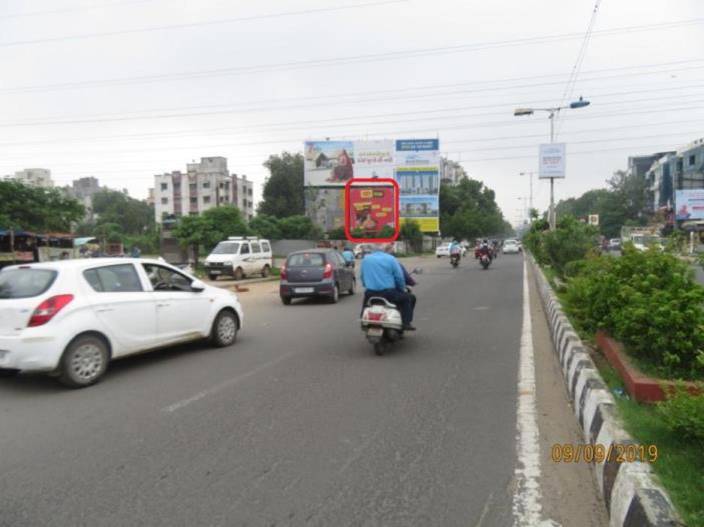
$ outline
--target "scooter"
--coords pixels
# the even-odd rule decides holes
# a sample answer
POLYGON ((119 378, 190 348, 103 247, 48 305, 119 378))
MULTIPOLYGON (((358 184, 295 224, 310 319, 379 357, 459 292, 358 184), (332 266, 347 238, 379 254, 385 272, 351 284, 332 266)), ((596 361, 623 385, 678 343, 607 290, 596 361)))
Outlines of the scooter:
MULTIPOLYGON (((362 313, 361 324, 361 328, 365 335, 368 341, 372 344, 375 354, 379 356, 383 355, 390 344, 403 338, 404 333, 401 315, 400 311, 396 305, 381 297, 370 297, 362 313)), ((423 270, 415 269, 410 274, 420 274, 423 270)), ((413 292, 407 287, 406 289, 409 294, 413 292)))
POLYGON ((450 256, 450 261, 451 265, 455 268, 457 268, 460 260, 460 254, 458 253, 450 256))
POLYGON ((491 262, 491 260, 490 256, 486 254, 482 254, 479 259, 482 266, 484 270, 488 269, 489 266, 491 262))

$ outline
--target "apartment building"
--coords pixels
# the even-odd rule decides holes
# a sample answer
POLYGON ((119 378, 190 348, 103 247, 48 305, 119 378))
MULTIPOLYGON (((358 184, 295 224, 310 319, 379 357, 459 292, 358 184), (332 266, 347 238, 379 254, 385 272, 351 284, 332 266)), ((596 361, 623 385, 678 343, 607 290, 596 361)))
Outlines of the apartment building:
POLYGON ((232 204, 240 208, 245 218, 250 219, 253 215, 253 187, 251 181, 229 174, 226 157, 209 157, 187 164, 187 172, 176 171, 155 176, 153 195, 156 222, 160 224, 165 217, 178 217, 186 215, 197 215, 213 207, 232 204))
POLYGON ((12 175, 6 176, 6 179, 13 179, 19 181, 24 184, 31 186, 46 188, 53 187, 53 181, 51 177, 51 170, 40 168, 28 168, 16 172, 12 175))

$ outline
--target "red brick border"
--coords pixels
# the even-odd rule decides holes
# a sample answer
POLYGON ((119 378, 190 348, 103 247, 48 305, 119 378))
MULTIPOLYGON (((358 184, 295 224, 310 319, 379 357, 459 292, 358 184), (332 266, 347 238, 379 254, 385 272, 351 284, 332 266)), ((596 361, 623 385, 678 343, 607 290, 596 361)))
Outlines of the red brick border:
MULTIPOLYGON (((648 377, 631 364, 623 350, 623 345, 612 338, 604 331, 598 331, 595 336, 597 345, 604 355, 611 366, 618 371, 630 396, 639 403, 653 403, 661 401, 667 397, 664 388, 670 393, 674 392, 675 382, 666 380, 648 377)), ((702 393, 702 388, 693 382, 686 382, 685 384, 689 392, 694 395, 702 393)))

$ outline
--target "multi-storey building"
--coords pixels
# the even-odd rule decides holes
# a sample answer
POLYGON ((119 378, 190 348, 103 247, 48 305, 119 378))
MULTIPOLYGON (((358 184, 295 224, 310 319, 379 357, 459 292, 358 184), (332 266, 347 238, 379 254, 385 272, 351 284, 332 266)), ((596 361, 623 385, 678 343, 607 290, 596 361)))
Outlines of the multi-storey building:
POLYGON ((164 217, 191 215, 197 215, 213 207, 232 204, 239 207, 245 218, 250 219, 253 215, 253 197, 252 183, 243 178, 230 176, 227 166, 227 159, 223 157, 210 157, 188 164, 186 174, 176 171, 155 176, 155 184, 153 194, 156 222, 161 223, 164 217))
POLYGON ((53 182, 51 178, 51 170, 40 168, 27 168, 27 169, 16 171, 14 175, 5 176, 8 179, 13 179, 21 182, 27 185, 45 188, 53 187, 53 182))
POLYGON ((253 185, 252 181, 248 180, 246 174, 239 177, 234 173, 232 176, 232 189, 233 193, 232 198, 232 203, 241 211, 244 218, 249 222, 254 216, 253 185))

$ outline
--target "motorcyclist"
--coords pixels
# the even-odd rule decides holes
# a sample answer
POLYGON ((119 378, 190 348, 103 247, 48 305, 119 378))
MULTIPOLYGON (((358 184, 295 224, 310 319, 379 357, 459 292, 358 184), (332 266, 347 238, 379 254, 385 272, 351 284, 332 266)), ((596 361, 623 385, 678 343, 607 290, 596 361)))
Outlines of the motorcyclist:
POLYGON ((368 299, 374 296, 382 297, 395 304, 400 310, 404 330, 412 331, 416 329, 412 324, 414 303, 410 295, 406 290, 406 281, 402 267, 396 258, 385 251, 381 245, 375 245, 373 251, 362 260, 360 272, 360 277, 363 285, 366 289, 362 309, 366 306, 368 299))
POLYGON ((456 239, 453 239, 450 243, 448 249, 450 256, 461 255, 461 247, 459 243, 456 239))
POLYGON ((483 240, 481 245, 478 250, 479 256, 486 255, 491 259, 493 259, 493 254, 491 248, 490 249, 487 239, 483 240))
POLYGON ((355 259, 354 253, 351 247, 347 246, 345 246, 343 252, 342 250, 342 255, 347 265, 351 267, 354 267, 355 259))

